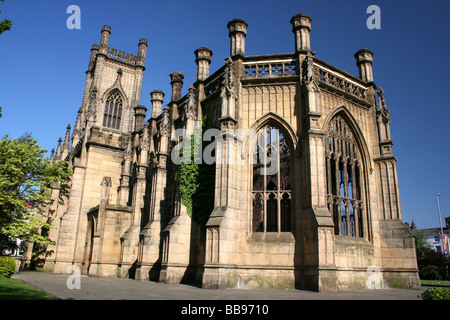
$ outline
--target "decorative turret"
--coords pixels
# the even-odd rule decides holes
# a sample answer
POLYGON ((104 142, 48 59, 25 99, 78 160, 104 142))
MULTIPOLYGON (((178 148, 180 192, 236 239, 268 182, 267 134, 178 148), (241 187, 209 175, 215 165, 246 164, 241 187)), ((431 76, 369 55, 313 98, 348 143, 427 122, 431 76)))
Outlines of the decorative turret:
POLYGON ((292 30, 295 35, 295 44, 296 52, 306 51, 310 51, 310 40, 311 24, 312 20, 310 16, 304 13, 300 13, 291 18, 290 22, 291 22, 293 28, 292 30))
POLYGON ((211 61, 212 52, 209 48, 205 47, 201 47, 194 51, 196 57, 197 71, 197 80, 203 81, 209 77, 209 68, 211 61))
POLYGON ((97 44, 93 44, 91 48, 91 54, 89 62, 88 71, 89 72, 91 71, 94 65, 95 58, 97 54, 99 51, 99 45, 97 44))
POLYGON ((101 37, 99 46, 99 50, 98 52, 106 55, 108 53, 109 49, 109 41, 111 33, 111 27, 106 25, 102 27, 101 33, 101 37))
POLYGON ((368 82, 372 82, 373 80, 372 63, 373 65, 373 53, 371 50, 367 49, 362 49, 357 52, 356 52, 354 56, 356 59, 357 65, 359 69, 359 77, 364 81, 368 82))
POLYGON ((184 75, 179 71, 174 71, 174 72, 170 74, 171 80, 172 89, 171 96, 171 101, 176 102, 174 101, 178 101, 181 97, 181 92, 183 84, 184 75))
POLYGON ((137 105, 139 106, 134 107, 135 115, 135 131, 138 132, 142 130, 144 126, 144 123, 146 115, 147 108, 142 105, 137 105))
POLYGON ((106 25, 102 27, 101 35, 100 46, 103 47, 108 47, 109 43, 109 39, 111 34, 111 27, 106 25))
POLYGON ((152 109, 151 114, 151 118, 156 118, 161 114, 162 110, 162 106, 164 99, 165 94, 160 90, 156 89, 158 90, 155 90, 150 93, 151 97, 152 109))
POLYGON ((137 64, 141 65, 143 66, 145 62, 147 47, 148 47, 148 43, 147 39, 143 38, 141 38, 138 45, 139 49, 138 50, 138 54, 136 58, 137 64))
POLYGON ((235 19, 227 23, 227 28, 229 29, 230 45, 230 57, 236 56, 245 57, 245 39, 247 34, 247 30, 248 24, 244 20, 240 19, 235 19))

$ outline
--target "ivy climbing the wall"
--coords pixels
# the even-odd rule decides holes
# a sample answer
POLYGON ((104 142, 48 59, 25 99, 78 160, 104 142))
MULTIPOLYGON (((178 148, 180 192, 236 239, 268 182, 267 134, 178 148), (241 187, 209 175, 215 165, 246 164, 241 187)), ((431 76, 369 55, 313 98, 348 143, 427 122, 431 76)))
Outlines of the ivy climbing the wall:
MULTIPOLYGON (((202 120, 202 125, 196 128, 193 135, 186 137, 185 143, 190 144, 190 161, 186 161, 187 163, 180 163, 177 167, 177 175, 178 185, 180 192, 182 204, 186 207, 188 215, 201 226, 205 225, 214 207, 215 170, 215 164, 209 165, 201 161, 201 154, 206 146, 206 143, 201 140, 204 132, 209 126, 207 119, 204 117, 202 120), (202 146, 201 150, 193 146, 202 146)), ((183 156, 183 150, 180 150, 180 156, 183 156)))

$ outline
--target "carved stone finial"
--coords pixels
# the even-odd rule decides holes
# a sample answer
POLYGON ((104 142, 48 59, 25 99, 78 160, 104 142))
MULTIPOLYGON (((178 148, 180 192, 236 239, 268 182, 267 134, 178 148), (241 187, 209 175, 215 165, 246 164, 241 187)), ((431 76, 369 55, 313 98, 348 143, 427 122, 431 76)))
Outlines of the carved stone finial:
POLYGON ((196 120, 197 118, 197 107, 195 93, 195 88, 191 83, 191 85, 188 90, 188 100, 185 107, 186 117, 191 120, 196 120))
POLYGON ((56 160, 60 160, 61 156, 62 149, 61 151, 61 148, 62 140, 61 136, 58 140, 58 143, 56 151, 55 158, 56 160))
POLYGON ((159 131, 161 136, 166 136, 166 137, 170 135, 170 125, 171 127, 170 121, 170 117, 168 105, 164 107, 163 115, 159 123, 159 131))
POLYGON ((233 67, 233 62, 231 58, 226 59, 226 65, 225 72, 222 84, 223 85, 223 89, 222 94, 226 93, 228 95, 236 96, 235 91, 234 93, 235 85, 235 77, 233 67))
POLYGON ((140 136, 140 146, 141 150, 149 151, 149 145, 150 141, 149 136, 149 125, 147 121, 144 125, 142 132, 140 136))
POLYGON ((103 177, 102 181, 100 185, 106 187, 111 187, 112 185, 111 178, 109 177, 105 177, 107 176, 103 177))
POLYGON ((124 160, 127 161, 131 161, 133 157, 133 150, 132 137, 130 134, 127 139, 127 143, 126 147, 124 151, 124 160))
POLYGON ((314 68, 312 55, 309 51, 303 62, 302 71, 302 78, 303 84, 307 86, 313 81, 314 75, 314 68))
POLYGON ((389 110, 387 107, 386 102, 384 96, 384 92, 380 86, 377 91, 378 97, 378 103, 377 116, 382 118, 383 122, 388 123, 390 122, 389 110))

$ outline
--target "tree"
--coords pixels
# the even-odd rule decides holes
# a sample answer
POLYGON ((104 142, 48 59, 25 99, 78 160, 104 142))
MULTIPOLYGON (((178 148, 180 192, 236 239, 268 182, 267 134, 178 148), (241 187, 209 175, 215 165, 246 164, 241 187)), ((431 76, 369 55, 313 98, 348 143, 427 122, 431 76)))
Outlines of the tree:
MULTIPOLYGON (((13 23, 11 20, 5 19, 4 20, 0 20, 0 34, 1 34, 5 31, 6 31, 10 30, 13 23)), ((1 1, 5 2, 4 1, 4 0, 0 0, 1 1)), ((0 12, 1 14, 1 9, 0 12)))
POLYGON ((58 182, 67 183, 71 175, 71 171, 66 162, 62 161, 53 162, 43 156, 47 149, 41 149, 36 140, 32 139, 30 133, 19 138, 9 139, 7 134, 0 141, 0 244, 0 249, 11 248, 16 239, 31 241, 36 243, 47 244, 52 243, 45 234, 40 232, 42 228, 46 229, 51 228, 50 224, 40 217, 45 217, 45 208, 51 204, 50 192, 52 185, 58 182))
POLYGON ((421 232, 417 232, 415 235, 416 250, 425 250, 432 249, 430 244, 427 241, 423 233, 421 232))
POLYGON ((415 235, 416 249, 417 260, 419 272, 421 279, 434 280, 445 280, 449 278, 448 269, 450 261, 444 254, 433 249, 430 244, 426 240, 424 234, 421 232, 417 232, 415 235))

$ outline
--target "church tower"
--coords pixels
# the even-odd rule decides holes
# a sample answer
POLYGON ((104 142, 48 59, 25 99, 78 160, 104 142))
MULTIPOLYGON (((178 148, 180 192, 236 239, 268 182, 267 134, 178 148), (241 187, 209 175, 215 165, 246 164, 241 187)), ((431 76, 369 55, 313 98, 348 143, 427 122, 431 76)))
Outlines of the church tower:
MULTIPOLYGON (((147 39, 139 39, 137 55, 109 47, 111 27, 104 25, 101 31, 100 44, 92 45, 83 98, 72 134, 70 153, 66 153, 64 160, 68 161, 73 171, 69 198, 64 208, 58 208, 62 213, 60 220, 58 243, 55 258, 54 271, 65 273, 69 265, 83 266, 83 272, 94 274, 103 273, 96 262, 101 260, 112 261, 118 253, 101 250, 105 245, 102 234, 108 231, 108 218, 105 214, 105 209, 113 204, 121 204, 124 208, 131 199, 129 192, 130 164, 125 168, 127 149, 133 134, 141 124, 136 119, 145 118, 146 108, 139 106, 147 45, 147 39), (86 237, 86 229, 91 230, 86 237)), ((113 270, 118 266, 116 260, 113 270)), ((103 268, 108 268, 107 263, 103 268)))

